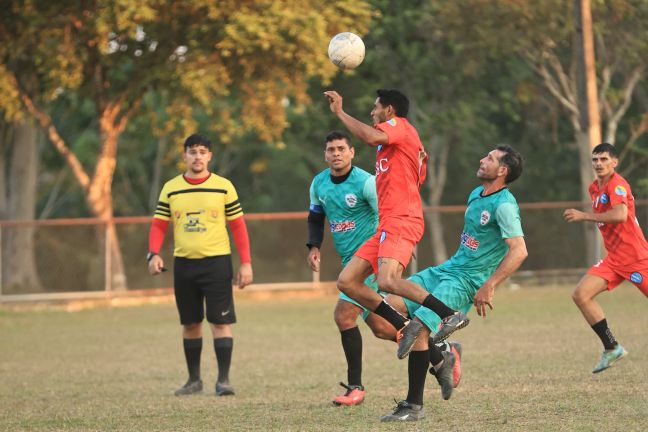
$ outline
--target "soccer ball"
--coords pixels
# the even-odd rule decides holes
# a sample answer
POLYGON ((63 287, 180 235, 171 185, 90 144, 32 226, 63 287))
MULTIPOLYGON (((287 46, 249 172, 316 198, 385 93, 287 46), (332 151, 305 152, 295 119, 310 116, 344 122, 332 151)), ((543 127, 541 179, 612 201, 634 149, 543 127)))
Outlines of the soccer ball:
POLYGON ((365 55, 365 46, 361 38, 353 33, 348 32, 344 32, 338 34, 331 39, 328 49, 328 55, 330 59, 335 65, 344 70, 353 69, 362 63, 365 55))

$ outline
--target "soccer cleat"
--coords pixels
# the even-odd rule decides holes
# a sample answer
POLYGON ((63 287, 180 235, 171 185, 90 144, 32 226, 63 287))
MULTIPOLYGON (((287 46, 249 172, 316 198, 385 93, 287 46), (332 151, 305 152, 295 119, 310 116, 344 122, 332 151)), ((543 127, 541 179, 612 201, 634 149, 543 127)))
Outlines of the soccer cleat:
POLYGON ((416 340, 422 331, 423 326, 420 322, 410 319, 405 326, 397 332, 397 340, 398 344, 397 357, 400 359, 407 357, 411 351, 416 340))
POLYGON ((190 380, 181 387, 174 392, 175 396, 182 396, 196 394, 202 392, 203 388, 203 384, 201 380, 196 380, 192 381, 190 380))
POLYGON ((433 337, 434 343, 438 343, 443 341, 449 337, 452 333, 467 326, 470 320, 465 313, 458 311, 453 314, 447 317, 442 320, 438 330, 433 337))
POLYGON ((413 404, 405 400, 397 402, 397 406, 392 413, 384 416, 381 419, 382 422, 413 421, 416 421, 425 417, 422 405, 413 404))
POLYGON ((340 383, 341 386, 347 389, 344 395, 337 396, 332 402, 335 406, 352 406, 361 404, 364 400, 365 391, 363 386, 359 385, 347 385, 341 382, 340 383))
POLYGON ((456 362, 455 356, 452 352, 444 351, 442 353, 444 361, 439 371, 435 371, 434 367, 430 368, 429 372, 435 376, 441 388, 442 398, 446 400, 450 399, 454 388, 454 366, 456 362))
POLYGON ((217 382, 215 388, 216 397, 217 396, 231 396, 235 394, 233 387, 229 383, 221 382, 217 382))
POLYGON ((461 380, 462 373, 461 366, 462 345, 458 342, 451 342, 449 343, 451 351, 454 355, 455 361, 453 368, 453 387, 457 388, 461 380))
POLYGON ((621 345, 617 345, 613 350, 604 350, 599 361, 599 362, 592 371, 594 373, 598 373, 610 367, 617 361, 625 357, 628 353, 621 345))

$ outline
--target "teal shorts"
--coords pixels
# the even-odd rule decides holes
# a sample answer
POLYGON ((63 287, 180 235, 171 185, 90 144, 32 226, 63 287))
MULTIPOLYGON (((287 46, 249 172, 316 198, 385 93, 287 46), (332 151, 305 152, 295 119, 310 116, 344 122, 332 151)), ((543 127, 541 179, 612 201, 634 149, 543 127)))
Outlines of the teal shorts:
MULTIPOLYGON (((451 273, 444 272, 435 267, 428 267, 407 279, 417 284, 451 308, 466 313, 471 309, 476 292, 476 288, 469 282, 451 273)), ((435 334, 442 319, 438 315, 429 309, 418 304, 404 297, 404 301, 409 313, 410 317, 416 317, 422 322, 435 334)))
MULTIPOLYGON (((354 300, 349 297, 344 293, 340 292, 339 299, 353 304, 359 307, 363 310, 362 316, 365 321, 371 312, 367 309, 354 300)), ((377 282, 373 274, 365 279, 364 283, 372 289, 382 295, 378 289, 377 282)))

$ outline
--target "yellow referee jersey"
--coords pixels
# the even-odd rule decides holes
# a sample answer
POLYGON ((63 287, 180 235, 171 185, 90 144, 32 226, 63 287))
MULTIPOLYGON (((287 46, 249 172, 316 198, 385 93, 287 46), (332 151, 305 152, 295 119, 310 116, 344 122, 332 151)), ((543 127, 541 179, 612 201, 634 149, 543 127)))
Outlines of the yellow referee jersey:
POLYGON ((234 185, 226 178, 211 173, 208 179, 201 183, 196 185, 191 184, 185 180, 184 176, 180 175, 166 182, 161 192, 154 217, 166 221, 172 220, 174 228, 174 256, 189 258, 204 258, 204 257, 230 254, 231 250, 226 223, 244 215, 234 185))

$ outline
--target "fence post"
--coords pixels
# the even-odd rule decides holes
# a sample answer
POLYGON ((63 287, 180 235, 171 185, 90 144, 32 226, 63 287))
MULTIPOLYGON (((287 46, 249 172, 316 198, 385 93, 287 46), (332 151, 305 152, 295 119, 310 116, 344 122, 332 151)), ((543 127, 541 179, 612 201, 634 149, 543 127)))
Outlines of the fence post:
POLYGON ((112 219, 105 221, 105 250, 104 254, 105 266, 105 291, 108 292, 112 291, 112 260, 111 247, 110 224, 112 223, 112 219))
POLYGON ((3 242, 2 235, 3 233, 2 226, 0 226, 0 297, 2 297, 2 287, 4 278, 3 277, 3 269, 2 265, 3 259, 3 242))

